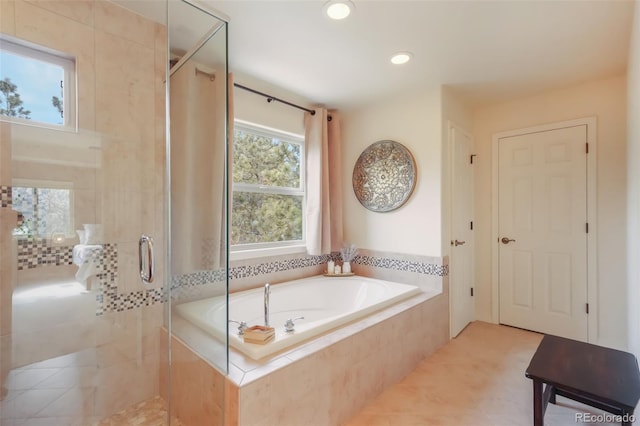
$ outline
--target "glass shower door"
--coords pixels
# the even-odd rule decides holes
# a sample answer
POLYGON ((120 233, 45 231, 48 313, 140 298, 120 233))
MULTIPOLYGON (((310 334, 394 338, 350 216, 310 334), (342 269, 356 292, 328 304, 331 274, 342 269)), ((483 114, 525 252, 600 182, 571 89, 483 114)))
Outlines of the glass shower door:
MULTIPOLYGON (((137 416, 155 416, 163 423, 168 409, 161 399, 159 378, 167 357, 163 355, 161 341, 166 294, 164 269, 166 205, 165 169, 167 37, 166 23, 148 19, 111 1, 65 2, 64 6, 51 2, 0 2, 2 44, 0 66, 0 230, 0 423, 8 425, 29 423, 67 425, 128 423, 137 416), (142 235, 153 237, 156 266, 152 283, 143 283, 140 278, 139 240, 142 235)), ((161 10, 166 18, 166 2, 161 10)), ((150 267, 145 257, 143 267, 150 267)))
POLYGON ((171 61, 169 102, 170 116, 170 269, 171 283, 170 298, 171 312, 169 329, 171 337, 170 400, 172 416, 188 425, 223 424, 225 420, 224 383, 228 368, 227 325, 227 309, 226 298, 228 286, 227 203, 227 24, 210 12, 188 2, 169 2, 169 36, 171 61), (217 298, 224 301, 218 313, 220 335, 216 338, 208 335, 180 315, 179 305, 211 298, 217 298), (190 22, 188 29, 181 23, 185 21, 190 22))

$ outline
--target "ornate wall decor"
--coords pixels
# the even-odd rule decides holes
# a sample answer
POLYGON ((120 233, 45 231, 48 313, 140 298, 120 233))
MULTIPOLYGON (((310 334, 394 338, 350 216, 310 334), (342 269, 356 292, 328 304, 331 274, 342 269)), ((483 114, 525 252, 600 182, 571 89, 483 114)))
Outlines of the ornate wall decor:
POLYGON ((363 151, 356 162, 353 172, 352 181, 354 192, 360 203, 369 210, 379 212, 387 212, 399 208, 408 200, 415 186, 416 174, 415 160, 409 150, 400 143, 389 140, 384 140, 373 143, 363 151))

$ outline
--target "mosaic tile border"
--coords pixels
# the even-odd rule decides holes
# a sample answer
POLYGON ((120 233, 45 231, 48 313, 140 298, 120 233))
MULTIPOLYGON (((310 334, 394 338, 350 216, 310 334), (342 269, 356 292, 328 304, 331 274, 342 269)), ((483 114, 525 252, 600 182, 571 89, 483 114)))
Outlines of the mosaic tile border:
POLYGON ((156 303, 162 303, 166 301, 166 294, 164 289, 158 288, 144 290, 122 294, 118 293, 118 249, 117 244, 104 244, 102 250, 99 249, 92 253, 92 261, 99 272, 96 274, 100 286, 100 290, 96 297, 98 305, 96 316, 100 316, 109 312, 122 312, 146 306, 150 306, 156 303))
MULTIPOLYGON (((229 268, 229 279, 231 280, 255 277, 264 274, 282 272, 297 269, 322 265, 330 260, 339 261, 340 257, 339 253, 332 253, 331 255, 309 256, 270 262, 259 263, 252 265, 243 265, 229 268)), ((353 262, 360 265, 443 277, 448 275, 449 271, 448 265, 412 261, 393 258, 362 255, 357 255, 353 262)), ((172 277, 171 291, 216 283, 224 283, 226 278, 224 269, 203 271, 172 277)))
POLYGON ((12 187, 10 186, 0 186, 0 207, 5 207, 9 208, 11 207, 13 202, 12 197, 12 187))
MULTIPOLYGON (((164 289, 157 288, 121 294, 118 291, 118 244, 108 243, 93 253, 91 260, 95 267, 99 290, 96 296, 97 307, 96 317, 111 312, 122 312, 168 301, 168 295, 164 289)), ((72 254, 73 246, 50 246, 46 239, 18 240, 18 270, 29 269, 44 265, 73 265, 72 254)), ((229 271, 229 279, 234 280, 259 276, 265 274, 281 272, 323 265, 330 260, 340 261, 339 252, 329 255, 309 256, 231 267, 229 271)), ((441 277, 448 275, 448 265, 436 264, 405 260, 395 258, 364 255, 357 255, 353 262, 365 266, 410 272, 441 277)), ((224 283, 226 279, 225 269, 200 271, 175 277, 171 279, 171 291, 216 283, 224 283)))
POLYGON ((237 279, 248 278, 264 274, 271 273, 281 272, 309 267, 319 266, 324 264, 337 255, 334 254, 330 255, 308 256, 264 263, 260 263, 253 265, 245 265, 230 268, 229 274, 230 280, 237 279))
POLYGON ((37 239, 17 239, 17 267, 18 271, 46 266, 51 266, 72 265, 73 261, 72 256, 73 246, 63 245, 65 246, 52 246, 48 240, 39 238, 37 239))
POLYGON ((449 269, 448 265, 435 264, 404 260, 399 259, 370 256, 357 255, 354 260, 354 263, 367 266, 410 272, 441 277, 447 276, 449 273, 449 269))

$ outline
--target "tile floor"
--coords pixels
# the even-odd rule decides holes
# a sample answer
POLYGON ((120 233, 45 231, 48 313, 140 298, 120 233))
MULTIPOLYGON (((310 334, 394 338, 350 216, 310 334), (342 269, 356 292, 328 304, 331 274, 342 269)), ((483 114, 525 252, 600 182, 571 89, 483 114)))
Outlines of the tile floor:
MULTIPOLYGON (((424 361, 412 373, 380 395, 355 417, 348 422, 345 426, 411 426, 443 425, 460 426, 468 425, 483 426, 524 426, 532 424, 532 382, 523 375, 543 335, 513 328, 474 321, 461 334, 424 361)), ((545 417, 545 425, 553 426, 581 424, 575 420, 576 413, 604 414, 604 412, 558 396, 558 405, 549 404, 545 417)), ((591 425, 608 425, 614 423, 587 423, 591 425)), ((637 419, 634 425, 640 425, 637 419)))
MULTIPOLYGON (((523 426, 532 424, 532 382, 523 375, 530 359, 542 338, 539 334, 508 327, 474 321, 457 337, 421 363, 416 370, 381 394, 344 426, 427 426, 431 425, 454 426, 523 426)), ((36 410, 41 414, 37 418, 18 420, 2 413, 2 426, 42 426, 85 425, 90 423, 74 422, 71 417, 43 417, 43 413, 53 415, 82 409, 80 394, 64 388, 34 388, 35 384, 56 380, 60 368, 53 365, 41 365, 40 371, 18 370, 12 378, 15 387, 32 387, 23 391, 10 390, 7 402, 13 400, 10 405, 16 414, 26 410, 36 410), (29 399, 29 404, 20 404, 20 397, 29 392, 35 392, 29 399)), ((160 398, 154 398, 116 414, 107 419, 91 422, 100 426, 165 426, 166 406, 160 398)), ((558 405, 549 404, 544 424, 551 426, 576 425, 575 413, 604 414, 600 411, 558 396, 558 405)), ((183 426, 179 421, 174 420, 171 426, 183 426)), ((609 425, 614 423, 587 423, 591 425, 609 425)), ((637 419, 634 425, 640 425, 637 419)))
POLYGON ((159 426, 166 424, 166 411, 161 404, 161 399, 127 409, 126 415, 137 421, 142 419, 142 423, 121 422, 124 417, 120 414, 114 415, 115 421, 103 423, 104 413, 108 413, 112 397, 101 384, 112 371, 111 367, 127 361, 115 347, 106 345, 101 347, 87 349, 10 370, 6 383, 7 394, 0 404, 0 426, 81 426, 98 425, 103 426, 126 425, 159 426))

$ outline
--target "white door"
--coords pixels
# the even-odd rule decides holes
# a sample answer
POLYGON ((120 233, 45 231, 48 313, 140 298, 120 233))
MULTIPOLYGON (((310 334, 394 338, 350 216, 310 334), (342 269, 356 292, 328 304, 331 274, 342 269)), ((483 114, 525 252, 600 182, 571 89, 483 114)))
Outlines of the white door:
POLYGON ((452 190, 451 201, 451 234, 450 265, 450 337, 456 337, 475 317, 475 308, 473 296, 473 222, 473 166, 471 162, 472 141, 469 135, 452 124, 449 129, 449 134, 451 158, 451 184, 452 190))
POLYGON ((587 125, 574 126, 502 138, 498 140, 499 160, 499 238, 499 307, 500 323, 550 334, 586 341, 587 337, 587 157, 586 149, 587 125))

